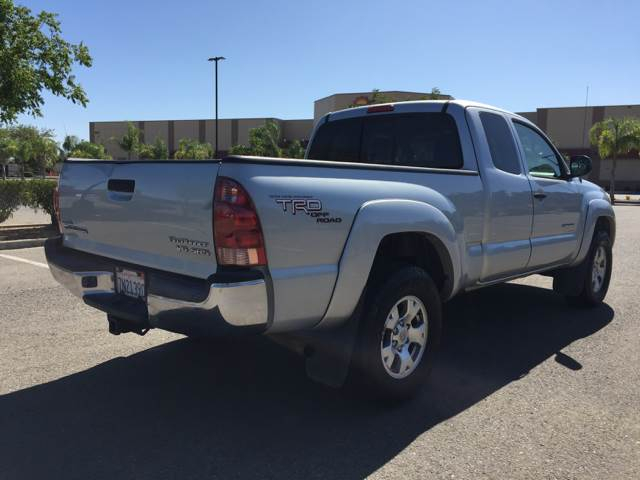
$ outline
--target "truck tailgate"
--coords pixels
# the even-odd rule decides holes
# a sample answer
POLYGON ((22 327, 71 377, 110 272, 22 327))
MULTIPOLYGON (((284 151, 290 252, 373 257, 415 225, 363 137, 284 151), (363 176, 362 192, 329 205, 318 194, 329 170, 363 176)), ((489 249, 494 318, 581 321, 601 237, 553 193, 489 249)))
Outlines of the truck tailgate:
POLYGON ((59 189, 62 230, 65 246, 130 263, 206 279, 216 271, 216 260, 213 244, 212 205, 215 182, 219 167, 219 162, 153 161, 129 162, 77 161, 66 161, 61 172, 59 189))

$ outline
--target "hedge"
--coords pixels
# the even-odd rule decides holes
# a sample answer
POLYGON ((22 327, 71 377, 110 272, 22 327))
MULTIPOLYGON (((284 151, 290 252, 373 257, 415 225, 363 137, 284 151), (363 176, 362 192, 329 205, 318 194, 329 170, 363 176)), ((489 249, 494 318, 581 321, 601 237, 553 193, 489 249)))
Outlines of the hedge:
POLYGON ((0 180, 0 224, 11 217, 13 213, 22 203, 22 198, 23 186, 26 182, 14 180, 0 180))
POLYGON ((38 179, 32 179, 30 180, 0 180, 0 224, 11 217, 18 207, 22 205, 36 209, 41 209, 50 215, 52 223, 56 223, 55 213, 53 207, 53 192, 57 184, 56 180, 38 179))

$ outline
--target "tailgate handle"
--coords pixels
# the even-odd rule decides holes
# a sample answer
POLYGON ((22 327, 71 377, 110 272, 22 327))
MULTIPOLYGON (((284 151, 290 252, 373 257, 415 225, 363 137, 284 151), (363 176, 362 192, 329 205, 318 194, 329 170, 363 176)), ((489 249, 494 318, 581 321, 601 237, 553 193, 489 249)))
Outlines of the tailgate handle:
POLYGON ((133 193, 135 188, 135 180, 121 179, 110 179, 108 182, 108 190, 114 192, 129 193, 133 193))

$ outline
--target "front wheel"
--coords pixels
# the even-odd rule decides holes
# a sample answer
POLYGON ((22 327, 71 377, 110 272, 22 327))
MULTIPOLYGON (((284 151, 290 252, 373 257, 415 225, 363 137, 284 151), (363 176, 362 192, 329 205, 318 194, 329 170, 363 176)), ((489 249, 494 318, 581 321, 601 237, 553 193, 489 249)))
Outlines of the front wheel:
POLYGON ((350 374, 352 379, 373 391, 374 395, 386 400, 398 400, 407 398, 415 394, 424 383, 431 367, 441 333, 441 301, 435 284, 425 271, 416 267, 405 267, 391 274, 387 281, 380 283, 372 288, 367 297, 371 303, 360 320, 359 336, 350 374))
POLYGON ((570 295, 565 297, 568 303, 575 306, 593 307, 602 303, 608 291, 611 276, 612 266, 612 250, 610 238, 607 232, 603 231, 598 231, 594 236, 591 247, 585 261, 585 268, 582 269, 581 290, 578 295, 570 295))

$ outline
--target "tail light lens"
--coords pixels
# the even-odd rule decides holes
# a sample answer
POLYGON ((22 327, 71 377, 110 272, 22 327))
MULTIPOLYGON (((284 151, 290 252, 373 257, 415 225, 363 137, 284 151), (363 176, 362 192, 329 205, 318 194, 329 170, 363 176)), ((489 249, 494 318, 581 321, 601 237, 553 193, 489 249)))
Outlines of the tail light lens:
POLYGON ((214 229, 214 238, 218 265, 249 266, 266 265, 266 257, 263 234, 257 213, 249 195, 239 183, 226 177, 218 177, 215 188, 213 221, 214 229))
POLYGON ((61 220, 60 210, 59 197, 59 185, 56 185, 56 188, 54 189, 52 194, 53 198, 53 205, 54 213, 56 218, 58 231, 60 232, 62 231, 61 220))

